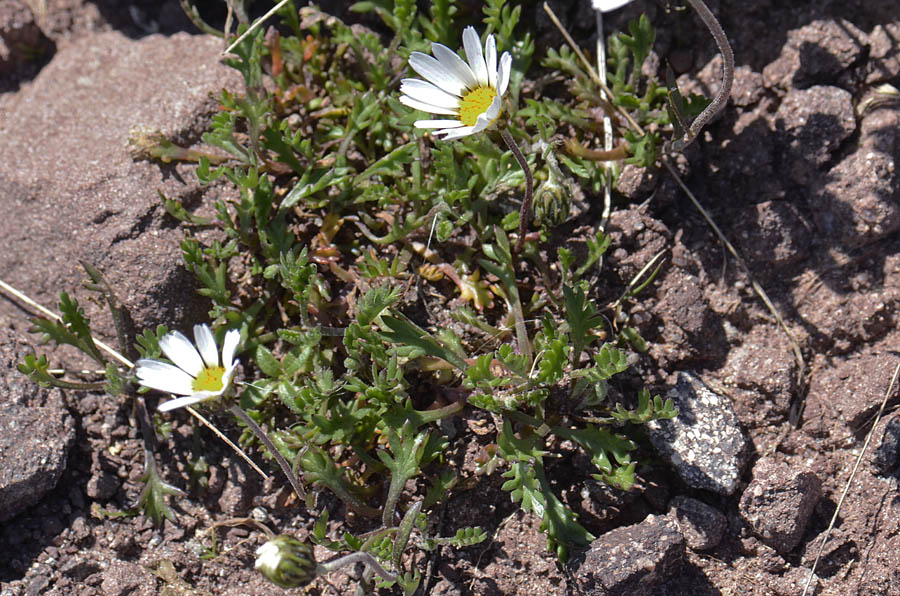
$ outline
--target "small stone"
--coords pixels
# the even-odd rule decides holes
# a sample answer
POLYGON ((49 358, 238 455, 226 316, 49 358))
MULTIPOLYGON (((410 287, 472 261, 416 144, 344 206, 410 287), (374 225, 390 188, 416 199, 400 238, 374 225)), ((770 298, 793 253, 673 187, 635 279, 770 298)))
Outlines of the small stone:
POLYGON ((27 586, 24 592, 25 596, 40 596, 50 584, 50 578, 43 574, 39 574, 31 577, 27 586))
POLYGON ((649 588, 660 585, 678 573, 683 563, 684 555, 684 539, 672 521, 664 516, 649 515, 645 520, 638 524, 612 530, 594 541, 582 559, 573 561, 575 582, 582 592, 589 595, 620 596, 648 593, 649 588))
POLYGON ((651 311, 662 323, 658 338, 651 332, 643 337, 651 344, 650 353, 660 367, 666 368, 681 362, 716 361, 727 348, 722 323, 717 313, 712 310, 701 288, 701 278, 680 267, 670 267, 658 282, 657 292, 658 300, 651 311))
POLYGON ((802 89, 817 84, 835 83, 845 71, 860 59, 866 48, 866 35, 850 22, 843 19, 829 20, 815 20, 800 28, 788 32, 787 40, 779 57, 763 69, 763 81, 767 87, 777 90, 796 88, 802 89))
POLYGON ((633 202, 638 202, 648 197, 654 190, 657 186, 659 181, 659 171, 652 168, 639 167, 632 164, 624 165, 620 174, 616 180, 616 190, 627 198, 633 202))
POLYGON ((727 520, 724 514, 718 510, 698 500, 689 497, 677 496, 670 503, 670 516, 674 519, 688 546, 695 551, 709 550, 716 547, 721 540, 727 527, 727 520))
POLYGON ((784 98, 775 115, 775 125, 784 140, 784 165, 794 181, 800 184, 806 184, 815 179, 819 170, 827 164, 842 142, 856 131, 856 121, 851 94, 843 89, 831 86, 815 86, 808 89, 790 91, 784 98))
POLYGON ((730 400, 708 389, 699 378, 689 372, 679 372, 676 386, 665 395, 672 400, 679 413, 674 420, 658 420, 648 423, 647 428, 652 443, 662 456, 674 467, 685 483, 694 488, 710 490, 719 494, 732 495, 737 489, 746 456, 746 440, 741 430, 730 400))
POLYGON ((765 201, 739 209, 736 213, 734 229, 737 234, 736 241, 745 259, 764 273, 782 274, 784 270, 806 259, 809 253, 811 242, 811 224, 806 222, 792 203, 785 201, 765 201))
POLYGON ((843 158, 814 188, 810 198, 815 223, 821 233, 850 248, 856 248, 882 239, 900 229, 900 173, 897 166, 897 157, 900 153, 900 111, 888 109, 876 109, 866 114, 860 124, 860 137, 857 150, 843 158))
POLYGON ((786 464, 777 462, 771 459, 761 459, 753 468, 753 480, 742 494, 739 505, 739 513, 762 542, 782 554, 790 553, 800 542, 806 525, 821 494, 821 483, 817 476, 809 471, 799 470, 786 464))
MULTIPOLYGON (((63 407, 29 407, 16 404, 2 403, 0 407, 0 521, 8 519, 36 503, 55 486, 65 469, 68 451, 75 437, 73 419, 63 407)), ((22 383, 31 383, 22 377, 22 383)))
POLYGON ((884 476, 900 476, 900 416, 895 416, 889 420, 885 427, 881 442, 873 455, 872 465, 877 474, 884 476))
POLYGON ((751 330, 740 334, 740 344, 733 347, 728 353, 725 364, 717 373, 718 380, 726 388, 733 399, 736 413, 744 427, 757 428, 771 427, 787 420, 792 396, 796 388, 797 366, 790 344, 782 331, 767 323, 754 326, 751 330))
POLYGON ((107 500, 114 496, 118 490, 121 483, 116 475, 105 472, 101 472, 91 477, 87 484, 86 491, 87 495, 92 499, 103 501, 107 500))
POLYGON ((897 79, 900 74, 900 54, 897 50, 897 41, 900 37, 900 22, 875 25, 869 36, 870 51, 868 64, 869 72, 865 81, 869 84, 897 79))

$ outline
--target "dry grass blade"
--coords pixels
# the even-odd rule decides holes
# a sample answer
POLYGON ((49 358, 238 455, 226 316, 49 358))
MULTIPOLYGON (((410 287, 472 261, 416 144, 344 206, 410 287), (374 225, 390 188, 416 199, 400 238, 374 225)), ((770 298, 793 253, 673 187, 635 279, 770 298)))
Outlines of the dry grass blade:
MULTIPOLYGON (((608 80, 606 64, 606 52, 602 10, 595 8, 597 35, 596 51, 598 76, 604 83, 608 80)), ((605 231, 611 212, 611 185, 612 179, 611 175, 612 165, 604 164, 606 174, 604 178, 604 207, 601 217, 600 230, 605 231)), ((604 134, 604 150, 608 152, 613 149, 614 135, 611 117, 604 113, 602 122, 604 134)), ((611 98, 602 91, 601 96, 609 102, 611 98)))
POLYGON ((223 51, 223 55, 229 53, 249 35, 257 29, 268 19, 272 16, 289 1, 287 0, 282 0, 277 4, 264 15, 258 19, 242 34, 231 44, 223 51))
MULTIPOLYGON (((556 15, 546 2, 542 5, 551 20, 564 37, 569 45, 579 58, 585 67, 586 71, 591 78, 600 88, 608 98, 612 98, 614 95, 603 80, 601 79, 580 48, 574 41, 568 31, 564 28, 556 15)), ((640 134, 644 134, 642 129, 638 123, 620 106, 612 105, 618 112, 629 124, 633 129, 640 134)))
POLYGON ((865 441, 843 490, 835 511, 825 532, 819 551, 813 564, 803 590, 801 596, 806 596, 815 573, 816 568, 821 557, 837 518, 840 512, 853 480, 870 443, 879 422, 882 416, 888 400, 890 396, 893 392, 900 372, 900 362, 896 367, 887 390, 884 395, 877 414, 871 428, 867 434, 865 441))
MULTIPOLYGON (((17 299, 55 321, 62 322, 62 318, 57 314, 34 301, 26 295, 19 291, 2 280, 0 280, 0 287, 17 299)), ((127 367, 132 368, 133 363, 117 351, 106 344, 97 338, 93 338, 96 345, 108 353, 127 367)))

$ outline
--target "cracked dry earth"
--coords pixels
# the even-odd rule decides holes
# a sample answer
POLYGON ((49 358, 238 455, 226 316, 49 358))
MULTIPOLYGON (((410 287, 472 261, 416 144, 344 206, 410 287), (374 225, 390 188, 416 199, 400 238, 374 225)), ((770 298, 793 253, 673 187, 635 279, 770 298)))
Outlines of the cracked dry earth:
MULTIPOLYGON (((673 422, 648 428, 648 458, 637 489, 626 494, 592 482, 583 454, 570 453, 549 470, 563 499, 599 539, 561 568, 545 550, 538 519, 517 512, 496 477, 454 497, 444 515, 455 526, 478 523, 492 535, 488 542, 421 562, 431 575, 428 594, 516 594, 799 595, 900 355, 897 311, 900 291, 900 103, 888 101, 862 109, 881 83, 900 85, 900 14, 896 0, 746 1, 709 1, 733 43, 738 68, 729 106, 675 164, 685 181, 740 251, 796 339, 808 367, 800 369, 789 342, 737 266, 667 172, 624 171, 617 188, 623 199, 609 222, 613 243, 605 265, 611 294, 661 249, 667 251, 666 265, 634 316, 650 348, 619 388, 624 392, 642 381, 676 401, 682 414, 673 422)), ((0 278, 51 306, 62 289, 73 291, 107 336, 113 332, 80 285, 77 259, 86 259, 104 271, 128 310, 132 332, 162 321, 177 329, 205 319, 205 308, 179 264, 180 227, 162 211, 156 189, 201 210, 211 194, 229 193, 227 186, 200 189, 190 165, 159 165, 131 160, 124 143, 135 124, 159 129, 181 145, 194 145, 217 107, 209 94, 239 86, 238 76, 217 61, 218 41, 191 32, 176 3, 47 0, 38 16, 21 0, 0 0, 0 278), (39 62, 22 47, 38 48, 39 62)), ((215 522, 254 514, 283 531, 307 531, 311 525, 277 480, 263 481, 213 440, 207 493, 175 502, 177 520, 156 531, 142 518, 107 518, 100 510, 121 511, 136 503, 142 449, 129 407, 103 395, 39 390, 16 372, 15 365, 29 350, 28 311, 5 297, 0 307, 0 595, 281 594, 252 570, 254 538, 241 527, 218 530, 222 557, 203 559, 204 534, 215 522)), ((900 414, 893 396, 857 472, 816 572, 810 593, 837 595, 900 595, 900 414)), ((667 10, 662 2, 639 0, 606 19, 610 30, 645 10, 659 33, 653 60, 678 69, 682 91, 715 93, 721 61, 690 11, 667 10)), ((187 417, 175 416, 173 436, 160 449, 159 462, 167 481, 186 487, 193 430, 187 417)), ((550 3, 584 46, 592 48, 589 3, 550 3)), ((539 12, 534 13, 539 51, 561 41, 539 12)), ((577 235, 594 211, 589 209, 560 231, 577 235)), ((454 423, 460 433, 477 425, 478 412, 454 423)), ((339 593, 352 593, 353 577, 332 579, 339 593)), ((338 502, 326 502, 335 520, 345 515, 338 502)), ((310 593, 328 593, 320 583, 310 593)))

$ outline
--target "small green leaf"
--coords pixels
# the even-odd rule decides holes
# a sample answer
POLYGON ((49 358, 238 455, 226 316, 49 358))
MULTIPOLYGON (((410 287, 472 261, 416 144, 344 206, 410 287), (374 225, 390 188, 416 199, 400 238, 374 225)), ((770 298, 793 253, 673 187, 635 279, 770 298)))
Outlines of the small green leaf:
POLYGON ((140 477, 140 481, 144 483, 144 488, 140 494, 139 507, 153 522, 155 526, 159 527, 165 518, 174 521, 174 514, 166 503, 165 497, 171 495, 184 496, 183 491, 164 482, 157 472, 156 464, 148 452, 146 464, 147 468, 145 473, 140 477))
POLYGON ((261 371, 265 374, 270 377, 276 378, 280 376, 282 372, 282 368, 281 364, 274 356, 270 350, 261 344, 257 346, 255 360, 261 371))

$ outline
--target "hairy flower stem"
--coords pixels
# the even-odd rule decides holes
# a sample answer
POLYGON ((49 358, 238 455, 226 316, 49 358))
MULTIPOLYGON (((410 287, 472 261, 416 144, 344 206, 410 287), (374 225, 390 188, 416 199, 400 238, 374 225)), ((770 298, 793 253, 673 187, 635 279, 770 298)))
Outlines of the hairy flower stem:
POLYGON ((394 582, 398 580, 397 575, 391 573, 384 569, 371 554, 364 552, 355 552, 325 563, 318 564, 316 568, 316 575, 320 576, 328 574, 340 568, 358 563, 362 563, 372 571, 387 581, 394 582))
POLYGON ((532 206, 533 192, 533 179, 531 171, 521 150, 511 135, 506 128, 501 128, 500 134, 507 146, 513 154, 524 172, 526 179, 526 193, 520 211, 520 220, 518 238, 514 248, 514 253, 519 253, 523 248, 532 206))
POLYGON ((258 424, 243 409, 236 405, 229 407, 230 412, 242 420, 265 446, 273 456, 287 477, 296 493, 302 502, 306 498, 306 494, 288 462, 282 455, 268 436, 258 424))
POLYGON ((709 105, 695 119, 682 138, 673 140, 666 149, 677 153, 693 142, 707 123, 722 110, 730 95, 733 80, 734 68, 734 57, 732 49, 724 32, 719 22, 702 0, 688 0, 688 2, 699 15, 715 40, 723 59, 723 79, 719 91, 709 105))

